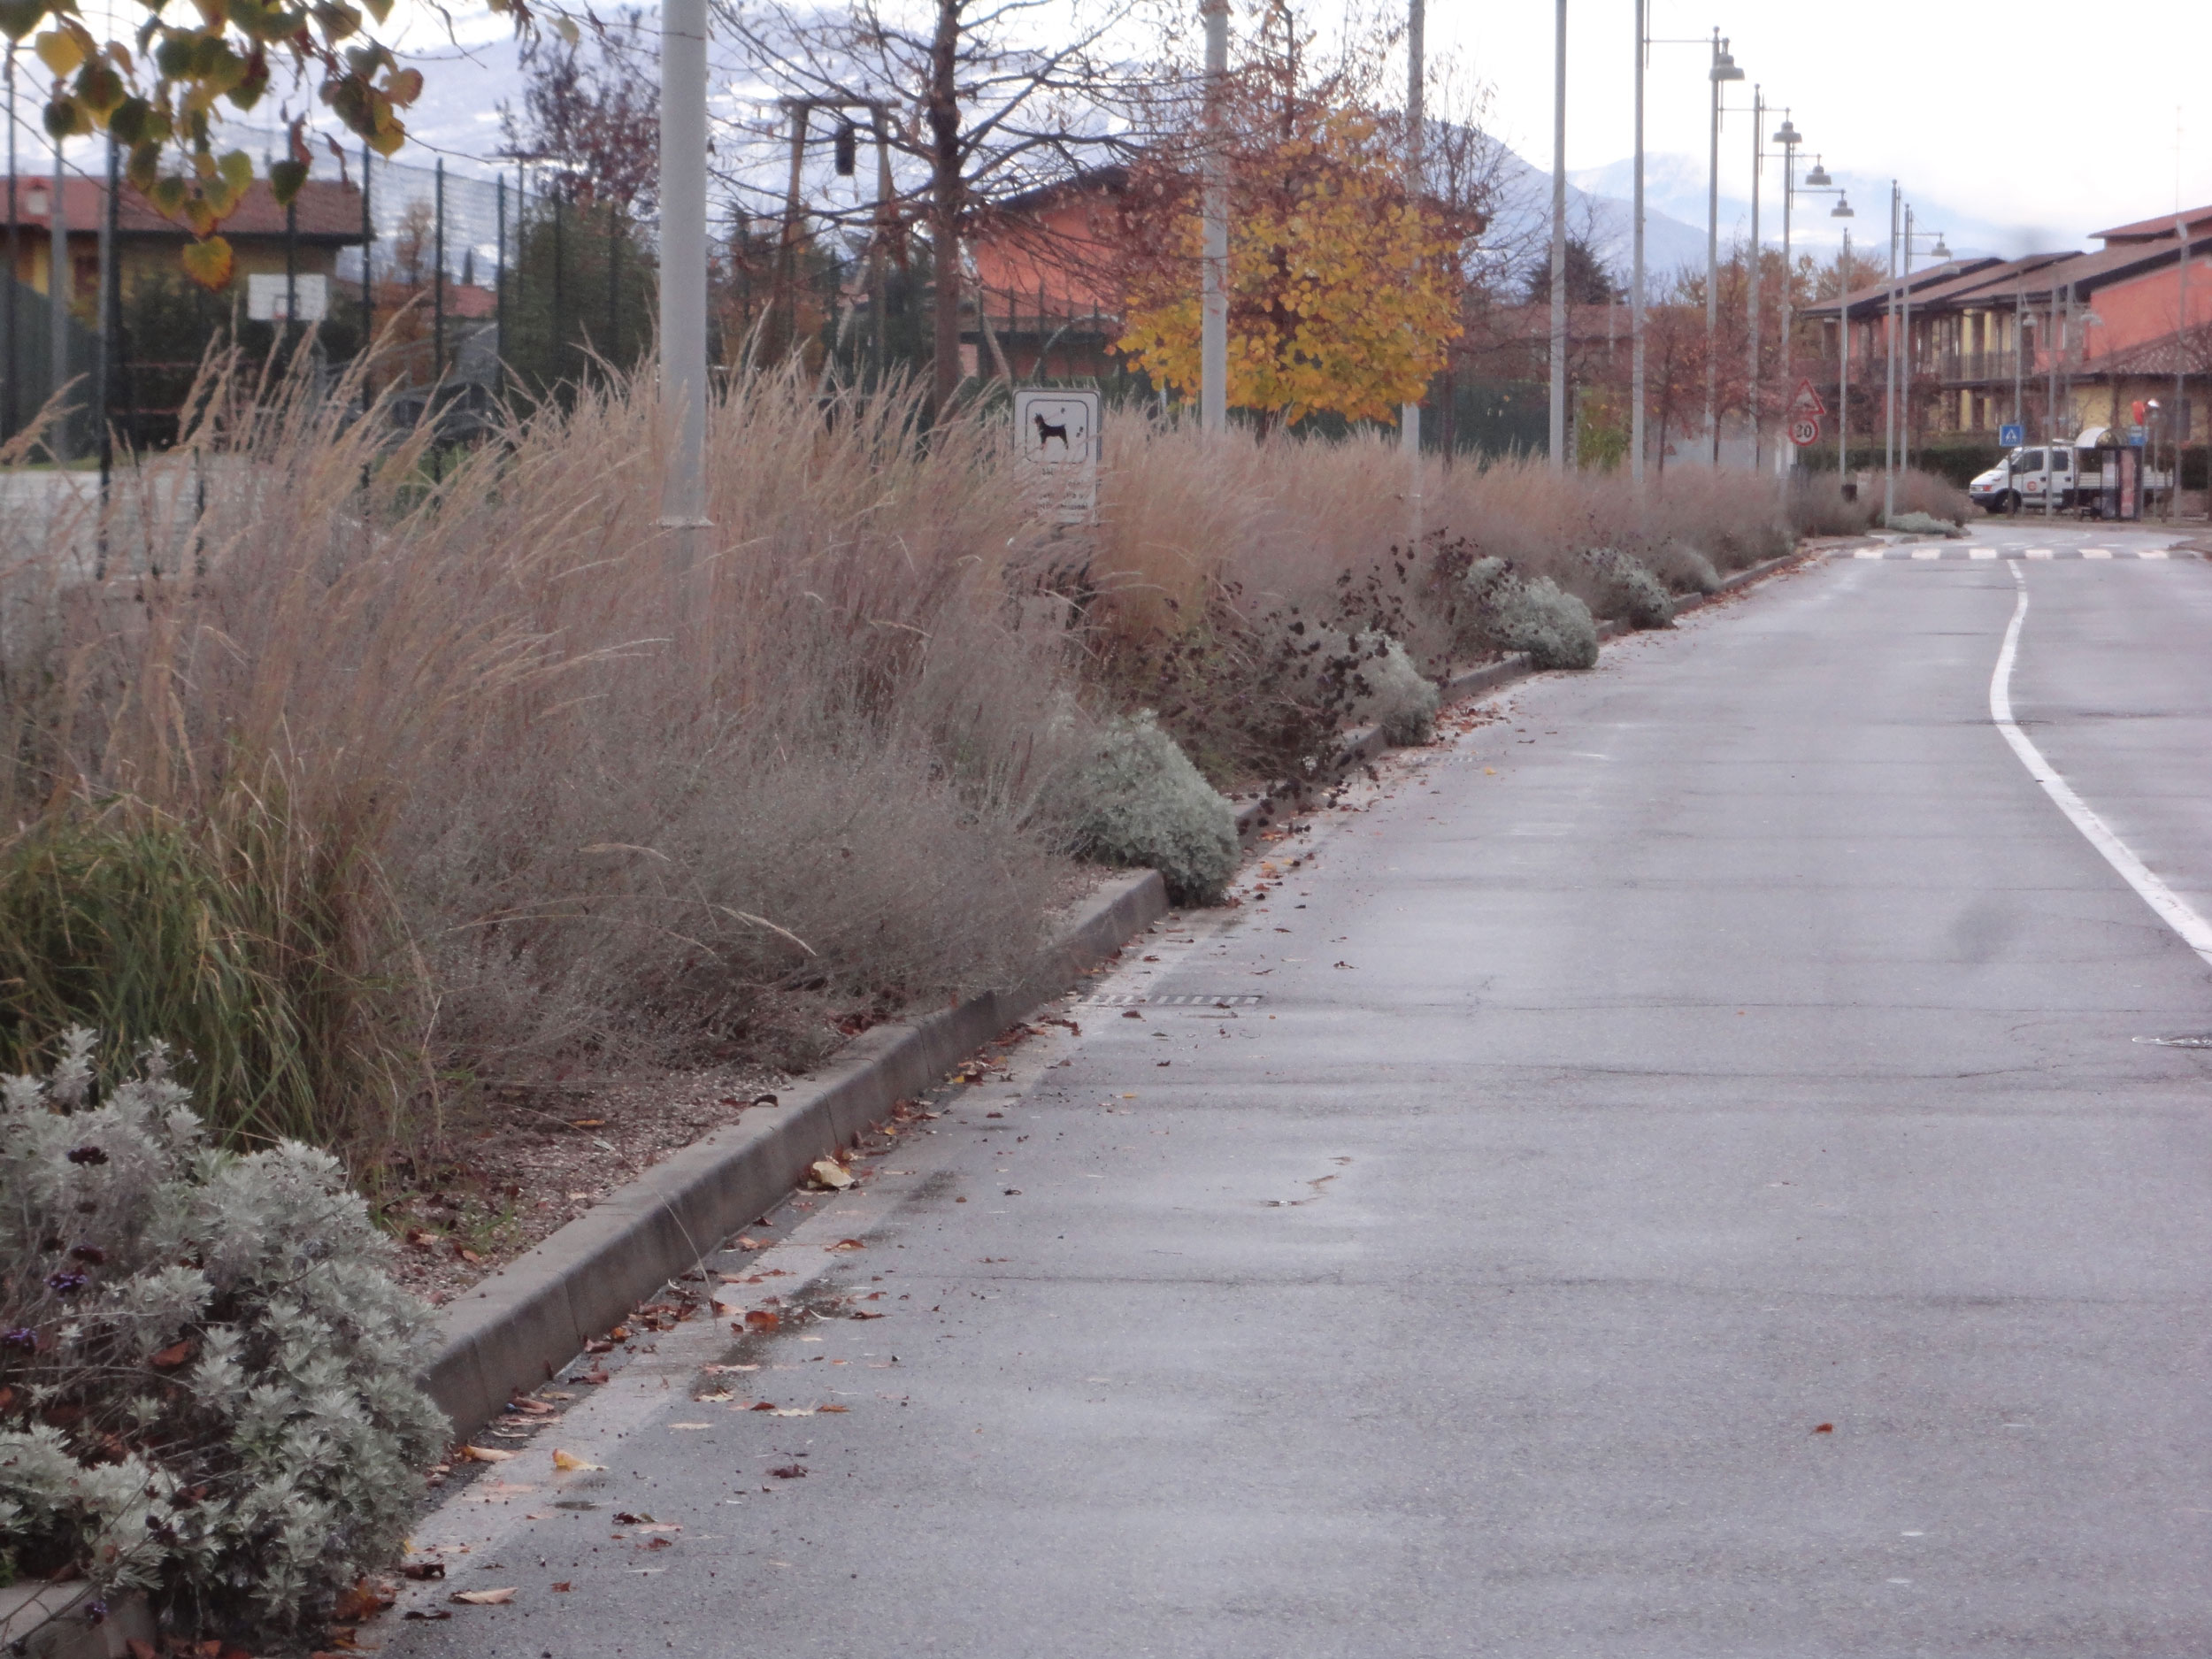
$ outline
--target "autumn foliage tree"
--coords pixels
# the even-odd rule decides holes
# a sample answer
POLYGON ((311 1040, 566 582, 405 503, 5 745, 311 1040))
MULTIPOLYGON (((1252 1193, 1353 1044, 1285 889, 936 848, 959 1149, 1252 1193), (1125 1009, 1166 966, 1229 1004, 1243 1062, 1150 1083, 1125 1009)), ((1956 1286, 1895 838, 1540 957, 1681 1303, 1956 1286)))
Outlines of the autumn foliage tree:
MULTIPOLYGON (((1431 197, 1409 192, 1401 131, 1392 118, 1362 106, 1341 78, 1305 79, 1294 22, 1275 7, 1256 59, 1233 77, 1220 104, 1230 170, 1229 403, 1259 412, 1263 426, 1331 412, 1350 419, 1390 419, 1400 403, 1421 398, 1457 329, 1461 245, 1472 227, 1431 197)), ((1124 257, 1125 326, 1117 348, 1133 367, 1187 397, 1199 389, 1201 328, 1199 178, 1203 125, 1190 121, 1132 170, 1124 257)))

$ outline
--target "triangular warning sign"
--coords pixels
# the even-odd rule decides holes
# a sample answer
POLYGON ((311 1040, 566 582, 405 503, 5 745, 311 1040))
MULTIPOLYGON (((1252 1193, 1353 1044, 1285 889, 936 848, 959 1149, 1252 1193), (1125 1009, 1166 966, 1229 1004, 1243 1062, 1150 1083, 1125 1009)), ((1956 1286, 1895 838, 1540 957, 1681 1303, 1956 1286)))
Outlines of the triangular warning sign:
POLYGON ((1790 411, 1794 415, 1807 415, 1817 418, 1826 414, 1826 408, 1809 378, 1801 380, 1790 406, 1790 411))

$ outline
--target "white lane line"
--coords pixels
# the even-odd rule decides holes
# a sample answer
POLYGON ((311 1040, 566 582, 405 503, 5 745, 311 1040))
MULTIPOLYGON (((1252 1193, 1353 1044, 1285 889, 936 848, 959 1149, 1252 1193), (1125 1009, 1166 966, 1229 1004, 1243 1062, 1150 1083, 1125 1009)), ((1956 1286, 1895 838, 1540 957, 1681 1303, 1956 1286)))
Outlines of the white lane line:
POLYGON ((1944 549, 1939 547, 1921 547, 1911 549, 1911 558, 1917 560, 1932 560, 1940 559, 1944 555, 1944 549))
POLYGON ((2140 550, 2136 556, 2139 559, 2160 560, 2167 560, 2170 557, 2168 550, 2163 549, 2140 550))
POLYGON ((2024 557, 2032 560, 2048 560, 2054 558, 2054 549, 2047 548, 2031 548, 2026 549, 2024 557))
POLYGON ((2110 560, 2114 556, 2110 549, 2102 548, 2083 548, 2080 556, 2085 559, 2110 560))
POLYGON ((1853 556, 1855 559, 1867 560, 1879 560, 1885 557, 1885 549, 1863 549, 1855 550, 1853 556))
POLYGON ((2066 817, 2134 890, 2208 965, 2212 965, 2212 924, 2166 886, 2072 789, 2014 721, 2008 687, 2029 602, 2024 571, 2016 565, 2009 567, 2019 588, 2015 611, 2006 632, 1989 687, 1990 716, 2017 757, 2066 817))
POLYGON ((1996 549, 1977 547, 1966 549, 1970 558, 1977 560, 1995 560, 1999 556, 1996 549))

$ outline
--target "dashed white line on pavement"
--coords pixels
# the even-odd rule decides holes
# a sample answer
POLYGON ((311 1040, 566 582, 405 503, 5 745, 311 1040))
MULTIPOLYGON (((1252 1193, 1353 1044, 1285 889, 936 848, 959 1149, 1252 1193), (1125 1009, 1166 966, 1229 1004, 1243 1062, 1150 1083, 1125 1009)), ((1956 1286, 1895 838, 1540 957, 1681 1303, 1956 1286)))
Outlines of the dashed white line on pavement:
POLYGON ((1990 716, 2017 757, 2057 806, 2131 887, 2207 964, 2212 966, 2212 925, 2164 883, 2074 791, 2014 721, 2008 685, 2030 599, 2024 572, 2016 564, 2009 567, 2018 588, 2015 611, 2005 634, 1989 687, 1990 716))

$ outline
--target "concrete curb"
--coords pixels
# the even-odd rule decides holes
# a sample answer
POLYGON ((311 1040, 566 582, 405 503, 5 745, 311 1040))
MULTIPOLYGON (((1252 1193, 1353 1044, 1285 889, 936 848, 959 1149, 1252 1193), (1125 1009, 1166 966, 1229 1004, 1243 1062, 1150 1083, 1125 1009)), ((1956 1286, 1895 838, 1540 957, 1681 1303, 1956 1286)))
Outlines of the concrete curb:
MULTIPOLYGON (((1540 672, 1526 654, 1517 653, 1455 675, 1440 687, 1440 710, 1490 692, 1540 672)), ((1699 609, 1781 570, 1819 557, 1820 551, 1802 546, 1796 550, 1755 565, 1724 580, 1713 594, 1687 595, 1677 601, 1676 616, 1699 609)), ((1349 728, 1329 776, 1316 786, 1325 789, 1358 764, 1372 759, 1389 747, 1378 726, 1349 728)), ((1279 784, 1238 809, 1236 819, 1240 840, 1248 843, 1271 824, 1278 807, 1296 798, 1289 785, 1279 784)), ((1628 625, 1609 619, 1597 625, 1601 642, 1634 632, 1628 625)))
POLYGON ((922 1093, 963 1057, 1069 987, 1084 971, 1110 957, 1170 908, 1161 876, 1148 870, 1114 879, 1079 910, 1030 981, 1015 989, 987 993, 910 1023, 878 1026, 849 1043, 817 1077, 757 1118, 725 1127, 665 1159, 450 1304, 441 1320, 441 1348, 420 1379, 463 1436, 493 1417, 516 1392, 538 1386, 668 1279, 684 1271, 800 1185, 808 1166, 889 1117, 895 1101, 922 1093))

